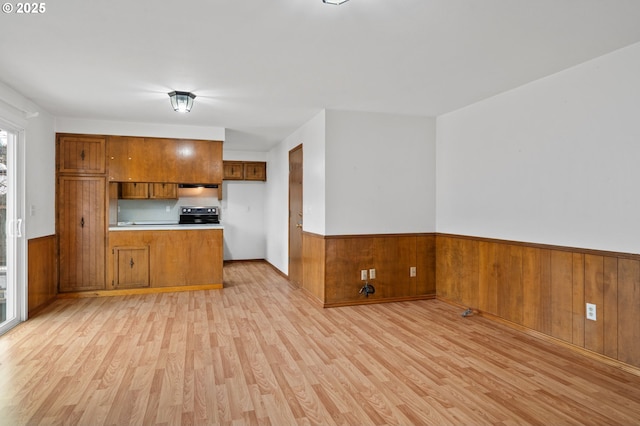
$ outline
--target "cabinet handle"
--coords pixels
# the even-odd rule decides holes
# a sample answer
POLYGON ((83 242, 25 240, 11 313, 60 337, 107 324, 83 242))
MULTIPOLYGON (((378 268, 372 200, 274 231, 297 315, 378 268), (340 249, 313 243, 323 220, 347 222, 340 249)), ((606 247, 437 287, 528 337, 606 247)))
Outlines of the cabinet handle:
POLYGON ((254 176, 256 173, 256 169, 254 166, 253 171, 254 176))
POLYGON ((130 267, 133 268, 135 263, 134 262, 132 257, 130 260, 130 267))
POLYGON ((82 217, 80 223, 82 228, 84 228, 85 220, 84 222, 84 217, 82 217))
POLYGON ((85 157, 85 152, 86 151, 82 150, 80 156, 83 161, 84 161, 85 157))

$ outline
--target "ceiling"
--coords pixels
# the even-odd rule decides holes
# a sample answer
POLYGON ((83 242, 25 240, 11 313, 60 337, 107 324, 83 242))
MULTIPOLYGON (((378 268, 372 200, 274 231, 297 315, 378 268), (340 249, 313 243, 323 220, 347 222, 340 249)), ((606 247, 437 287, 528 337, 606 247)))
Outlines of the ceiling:
POLYGON ((320 111, 330 109, 437 116, 634 43, 640 42, 640 0, 352 0, 339 6, 326 5, 320 0, 58 0, 46 3, 45 14, 0 14, 0 79, 55 116, 135 122, 227 127, 227 149, 267 150, 320 111), (188 115, 172 112, 167 93, 173 90, 192 91, 197 95, 193 109, 188 115))

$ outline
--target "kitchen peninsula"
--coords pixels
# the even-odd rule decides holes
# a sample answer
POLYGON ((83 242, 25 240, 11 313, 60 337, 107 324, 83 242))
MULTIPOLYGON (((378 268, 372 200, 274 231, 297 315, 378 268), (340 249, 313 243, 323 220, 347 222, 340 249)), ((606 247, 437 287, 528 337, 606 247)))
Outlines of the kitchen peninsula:
POLYGON ((179 184, 216 186, 222 184, 222 141, 189 140, 91 135, 57 134, 57 223, 59 266, 59 293, 90 295, 223 288, 223 226, 219 224, 180 225, 178 221, 157 223, 133 222, 118 222, 118 201, 124 198, 138 198, 140 203, 156 203, 175 204, 179 202, 177 188, 179 184), (139 193, 130 196, 132 188, 139 193))

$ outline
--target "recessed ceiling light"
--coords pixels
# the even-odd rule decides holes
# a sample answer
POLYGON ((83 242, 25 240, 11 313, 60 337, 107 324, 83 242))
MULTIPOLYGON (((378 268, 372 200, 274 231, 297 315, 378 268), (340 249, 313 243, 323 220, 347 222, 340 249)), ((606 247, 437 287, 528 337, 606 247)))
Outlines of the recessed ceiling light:
POLYGON ((349 0, 321 0, 326 4, 339 5, 344 3, 348 1, 349 0))

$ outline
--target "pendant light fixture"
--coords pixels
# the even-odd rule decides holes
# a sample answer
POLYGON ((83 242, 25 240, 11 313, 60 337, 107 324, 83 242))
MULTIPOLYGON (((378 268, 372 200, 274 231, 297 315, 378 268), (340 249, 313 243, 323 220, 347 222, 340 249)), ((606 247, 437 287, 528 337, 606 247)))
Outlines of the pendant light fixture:
POLYGON ((190 111, 193 105, 193 100, 197 97, 193 93, 180 91, 174 91, 169 93, 168 94, 174 111, 179 112, 185 113, 190 111))
POLYGON ((321 0, 326 4, 339 5, 344 3, 348 1, 349 0, 321 0))

